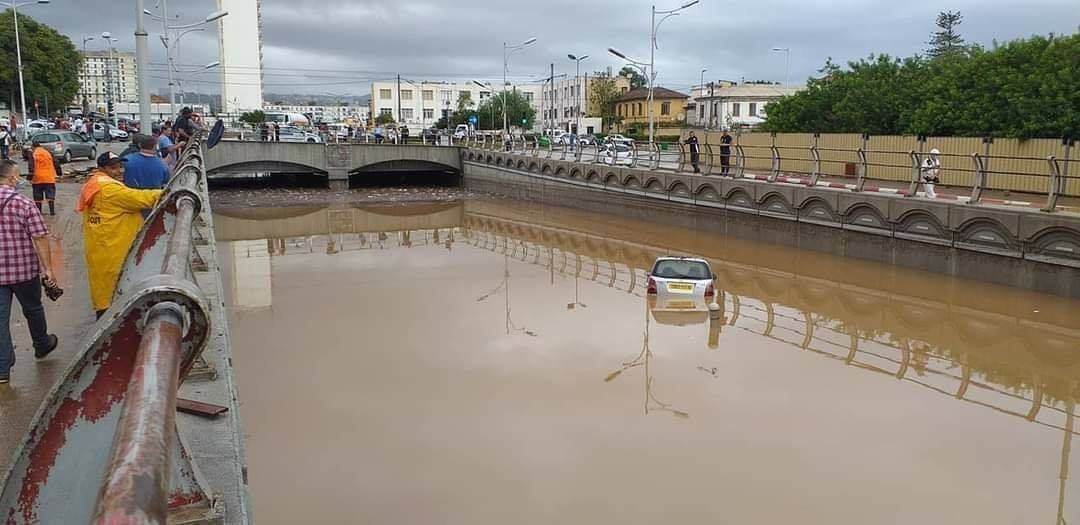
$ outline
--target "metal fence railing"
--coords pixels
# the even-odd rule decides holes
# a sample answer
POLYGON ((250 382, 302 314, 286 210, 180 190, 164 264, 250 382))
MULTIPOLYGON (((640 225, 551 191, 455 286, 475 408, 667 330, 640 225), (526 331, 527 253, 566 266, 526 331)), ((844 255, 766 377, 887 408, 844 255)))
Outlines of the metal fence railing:
MULTIPOLYGON (((733 135, 730 144, 721 143, 719 134, 706 133, 699 145, 696 167, 701 174, 751 178, 787 184, 838 187, 854 191, 881 191, 911 196, 922 195, 921 167, 931 149, 940 149, 940 187, 960 188, 963 193, 956 199, 971 203, 982 203, 986 191, 1015 192, 1040 196, 1043 210, 1057 210, 1063 198, 1080 198, 1080 157, 1074 149, 1075 141, 956 138, 876 137, 866 135, 768 134, 733 135), (872 187, 871 184, 891 183, 891 188, 872 187)), ((685 142, 662 142, 648 143, 629 141, 573 144, 549 141, 542 145, 538 137, 515 135, 504 141, 499 132, 483 132, 465 140, 465 147, 557 160, 687 173, 695 168, 690 148, 685 142)))
POLYGON ((205 205, 206 185, 202 159, 203 133, 196 136, 183 153, 164 195, 145 221, 122 267, 112 305, 96 324, 65 374, 50 392, 0 484, 0 513, 8 523, 165 523, 174 512, 213 520, 219 511, 175 426, 177 391, 211 335, 209 307, 194 278, 192 266, 198 215, 205 205))

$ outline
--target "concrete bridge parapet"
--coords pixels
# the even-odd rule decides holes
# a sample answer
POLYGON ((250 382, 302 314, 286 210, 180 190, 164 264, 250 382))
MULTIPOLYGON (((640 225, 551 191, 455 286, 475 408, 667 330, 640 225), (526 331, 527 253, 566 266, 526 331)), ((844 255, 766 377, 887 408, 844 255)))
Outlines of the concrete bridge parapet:
POLYGON ((206 170, 209 178, 260 172, 308 172, 326 176, 332 188, 347 188, 349 176, 366 171, 377 170, 399 171, 441 169, 460 173, 462 169, 462 150, 458 147, 423 145, 365 144, 336 144, 224 141, 206 152, 206 170))

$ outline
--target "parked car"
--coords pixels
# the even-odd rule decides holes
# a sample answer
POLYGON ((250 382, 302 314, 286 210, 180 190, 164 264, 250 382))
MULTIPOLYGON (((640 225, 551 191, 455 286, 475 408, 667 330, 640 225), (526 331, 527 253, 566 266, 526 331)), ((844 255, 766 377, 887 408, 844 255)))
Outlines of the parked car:
POLYGON ((424 129, 421 133, 421 139, 426 143, 437 142, 440 138, 440 130, 433 128, 424 129))
POLYGON ((610 165, 631 165, 633 162, 633 152, 630 144, 617 142, 608 142, 604 147, 601 158, 603 163, 610 165))
POLYGON ((607 135, 604 140, 605 143, 632 143, 634 140, 617 133, 607 135))
POLYGON ((93 139, 101 141, 126 140, 129 138, 128 132, 119 129, 113 126, 109 125, 106 133, 106 125, 100 122, 93 125, 93 139))
POLYGON ((661 257, 656 259, 648 277, 647 286, 647 294, 669 299, 676 298, 684 298, 689 299, 699 297, 709 300, 715 296, 715 281, 716 277, 707 261, 699 258, 679 257, 661 257))
POLYGON ((588 134, 580 135, 577 140, 580 145, 587 146, 596 145, 597 141, 595 136, 588 134))
POLYGON ((26 124, 26 133, 28 137, 32 137, 37 134, 47 131, 55 126, 51 122, 44 120, 32 120, 26 124))
POLYGON ((34 145, 40 144, 49 149, 51 153, 63 163, 70 163, 75 157, 93 160, 97 158, 97 146, 94 141, 86 139, 82 135, 69 131, 48 131, 33 136, 32 141, 34 145))
POLYGON ((453 133, 453 139, 457 140, 465 139, 464 138, 469 135, 469 129, 467 125, 463 124, 458 124, 453 133))
POLYGON ((280 142, 318 143, 323 143, 322 139, 317 134, 309 132, 294 126, 281 126, 278 134, 280 142))

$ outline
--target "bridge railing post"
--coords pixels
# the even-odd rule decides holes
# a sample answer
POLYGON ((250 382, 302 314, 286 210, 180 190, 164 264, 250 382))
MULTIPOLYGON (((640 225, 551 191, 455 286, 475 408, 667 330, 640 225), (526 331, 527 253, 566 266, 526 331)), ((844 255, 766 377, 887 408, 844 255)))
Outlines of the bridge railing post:
POLYGON ((1066 194, 1068 189, 1070 156, 1074 140, 1066 137, 1063 141, 1063 158, 1059 160, 1056 156, 1050 156, 1047 158, 1050 178, 1050 182, 1046 206, 1043 211, 1052 212, 1057 211, 1057 203, 1061 195, 1066 194))
POLYGON ((678 162, 676 168, 676 172, 683 172, 685 168, 686 160, 686 150, 685 145, 680 142, 675 144, 679 147, 679 153, 678 162))
POLYGON ((595 156, 593 160, 593 162, 597 164, 601 163, 601 145, 597 142, 593 144, 593 145, 595 149, 595 156))
POLYGON ((650 153, 652 156, 650 164, 650 169, 655 170, 659 169, 660 165, 660 157, 661 151, 659 143, 650 143, 650 153))
MULTIPOLYGON (((630 168, 635 168, 637 165, 637 146, 636 142, 632 141, 629 145, 630 153, 630 168)), ((613 165, 618 165, 617 154, 617 149, 613 143, 612 148, 612 161, 613 165)))
POLYGON ((909 150, 909 154, 911 161, 912 172, 911 173, 911 178, 907 194, 908 197, 913 197, 917 196, 918 186, 919 186, 922 173, 921 169, 922 165, 921 154, 913 150, 909 150))
POLYGON ((775 182, 780 173, 781 163, 781 158, 779 148, 773 143, 770 147, 771 163, 770 172, 768 178, 768 182, 775 182))
POLYGON ((703 172, 705 176, 711 175, 713 167, 713 152, 711 144, 705 143, 704 146, 706 154, 705 159, 705 166, 703 172))
POLYGON ((868 164, 867 153, 863 147, 859 147, 856 151, 857 157, 857 162, 856 171, 857 177, 855 192, 862 192, 866 181, 868 164))
POLYGON ((567 149, 568 143, 567 145, 568 140, 563 140, 560 145, 561 146, 560 159, 558 160, 566 160, 567 149))
POLYGON ((812 159, 811 176, 809 184, 810 187, 816 187, 819 181, 821 174, 821 156, 816 139, 815 138, 815 143, 809 147, 812 159))
POLYGON ((975 173, 969 204, 979 204, 984 187, 986 183, 987 171, 987 159, 983 157, 980 153, 976 152, 971 155, 974 165, 975 173))
POLYGON ((736 159, 734 175, 735 178, 743 178, 745 174, 746 158, 744 147, 740 144, 736 143, 735 146, 736 159))

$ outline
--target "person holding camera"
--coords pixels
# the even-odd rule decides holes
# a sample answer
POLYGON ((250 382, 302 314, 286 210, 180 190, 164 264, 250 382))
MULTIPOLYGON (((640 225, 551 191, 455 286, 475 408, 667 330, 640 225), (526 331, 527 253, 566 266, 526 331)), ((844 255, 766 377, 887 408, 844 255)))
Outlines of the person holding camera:
POLYGON ((11 369, 15 362, 14 347, 10 331, 10 316, 14 298, 19 302, 32 338, 36 359, 43 359, 59 345, 57 336, 48 332, 46 317, 42 299, 42 287, 58 289, 51 265, 52 259, 47 229, 40 211, 35 203, 18 193, 17 188, 24 181, 18 164, 10 160, 0 160, 0 317, 3 321, 0 327, 0 384, 9 382, 11 369))

